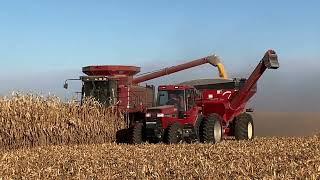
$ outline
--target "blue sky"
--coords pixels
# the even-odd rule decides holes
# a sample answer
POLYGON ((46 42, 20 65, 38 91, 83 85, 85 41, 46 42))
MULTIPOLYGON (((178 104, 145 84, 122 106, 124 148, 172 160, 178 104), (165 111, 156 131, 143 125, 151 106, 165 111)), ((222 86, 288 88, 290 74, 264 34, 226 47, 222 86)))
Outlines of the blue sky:
POLYGON ((258 1, 139 1, 58 1, 1 1, 0 12, 0 57, 2 66, 20 69, 29 68, 46 70, 75 68, 89 64, 120 64, 138 64, 150 61, 170 61, 203 56, 214 51, 226 59, 234 60, 254 56, 263 52, 269 48, 274 48, 281 54, 288 57, 300 56, 310 58, 317 58, 319 49, 320 35, 320 3, 316 1, 308 1, 308 3, 300 1, 270 1, 262 3, 258 1))
POLYGON ((317 71, 319 66, 320 48, 320 1, 251 1, 247 0, 241 1, 172 1, 168 0, 156 1, 120 1, 100 1, 62 0, 48 1, 42 0, 0 1, 0 60, 2 69, 0 75, 2 82, 10 74, 15 82, 5 83, 0 89, 3 93, 9 89, 28 88, 33 83, 40 87, 46 85, 47 89, 41 88, 43 92, 59 89, 64 77, 78 76, 81 66, 93 64, 125 64, 145 66, 147 70, 159 68, 165 65, 173 65, 179 62, 216 53, 222 57, 228 70, 237 74, 247 67, 253 67, 266 50, 272 48, 278 52, 283 67, 282 72, 293 74, 301 68, 302 60, 304 65, 311 73, 317 71), (39 77, 49 78, 53 83, 42 81, 34 82, 39 77))

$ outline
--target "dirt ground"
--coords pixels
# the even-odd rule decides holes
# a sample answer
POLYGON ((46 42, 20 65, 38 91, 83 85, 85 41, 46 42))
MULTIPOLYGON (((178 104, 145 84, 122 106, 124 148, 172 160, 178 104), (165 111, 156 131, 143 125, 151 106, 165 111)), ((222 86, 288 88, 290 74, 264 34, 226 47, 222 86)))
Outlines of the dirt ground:
POLYGON ((258 136, 307 136, 316 134, 320 134, 320 112, 254 112, 255 122, 255 135, 258 136))

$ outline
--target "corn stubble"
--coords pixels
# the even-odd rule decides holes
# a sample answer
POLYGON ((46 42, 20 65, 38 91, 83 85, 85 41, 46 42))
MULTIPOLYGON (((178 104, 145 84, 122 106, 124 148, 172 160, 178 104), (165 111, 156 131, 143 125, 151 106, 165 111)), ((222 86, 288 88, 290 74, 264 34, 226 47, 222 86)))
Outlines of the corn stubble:
POLYGON ((10 99, 0 98, 1 138, 0 165, 0 178, 5 179, 297 179, 320 179, 320 136, 293 138, 282 138, 278 137, 266 138, 258 138, 253 141, 225 141, 216 145, 200 144, 180 144, 176 145, 148 144, 132 146, 128 145, 118 145, 113 143, 116 130, 125 127, 120 117, 116 116, 113 109, 105 109, 93 101, 88 101, 81 107, 74 103, 61 103, 56 97, 44 98, 32 95, 26 96, 16 95, 10 99))

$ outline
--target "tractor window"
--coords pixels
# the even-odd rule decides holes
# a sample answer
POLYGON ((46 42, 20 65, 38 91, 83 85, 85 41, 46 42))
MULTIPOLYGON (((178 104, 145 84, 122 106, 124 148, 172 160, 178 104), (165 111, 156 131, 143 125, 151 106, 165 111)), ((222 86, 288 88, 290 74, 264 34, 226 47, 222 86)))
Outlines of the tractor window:
POLYGON ((166 105, 166 104, 168 101, 168 92, 166 91, 159 91, 158 94, 158 101, 157 105, 160 106, 166 105))
POLYGON ((163 90, 158 92, 158 106, 169 105, 175 105, 178 109, 180 111, 185 111, 185 104, 184 91, 182 90, 175 90, 163 91, 163 90))

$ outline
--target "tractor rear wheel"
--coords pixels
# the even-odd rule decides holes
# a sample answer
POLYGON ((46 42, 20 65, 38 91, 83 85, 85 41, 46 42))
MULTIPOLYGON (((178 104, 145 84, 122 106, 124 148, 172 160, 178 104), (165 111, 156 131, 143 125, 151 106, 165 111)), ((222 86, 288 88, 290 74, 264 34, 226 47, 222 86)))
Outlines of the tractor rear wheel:
POLYGON ((166 136, 165 139, 166 143, 171 144, 176 144, 182 141, 182 128, 180 124, 176 123, 175 123, 171 125, 167 128, 166 136))
POLYGON ((247 113, 243 113, 236 117, 236 119, 234 129, 234 134, 236 139, 239 140, 252 140, 254 137, 254 128, 253 119, 251 115, 247 113))
POLYGON ((203 143, 218 143, 222 141, 222 137, 223 135, 222 131, 222 127, 221 123, 222 119, 218 114, 211 114, 211 115, 202 121, 202 124, 200 128, 200 141, 203 143))
POLYGON ((141 123, 137 123, 132 127, 131 134, 131 142, 129 143, 134 144, 139 144, 143 143, 143 124, 141 123))

